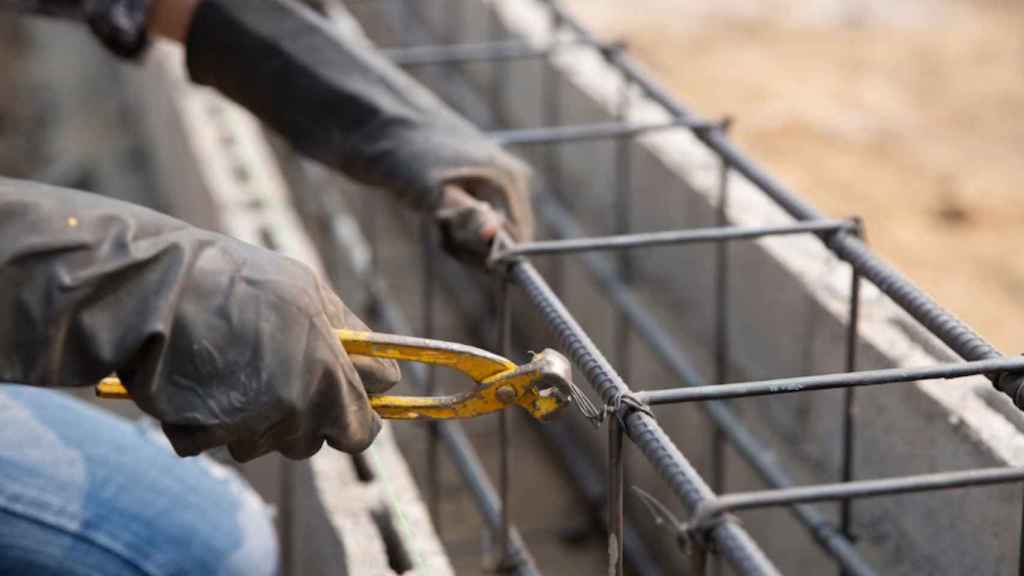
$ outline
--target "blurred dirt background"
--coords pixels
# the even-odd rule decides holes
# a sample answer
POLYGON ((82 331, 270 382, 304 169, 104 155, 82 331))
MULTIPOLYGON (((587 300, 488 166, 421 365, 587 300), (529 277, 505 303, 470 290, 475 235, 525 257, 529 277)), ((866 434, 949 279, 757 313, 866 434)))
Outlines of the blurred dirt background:
POLYGON ((864 216, 870 244, 1006 353, 1024 353, 1024 190, 1017 188, 1024 179, 1024 3, 1007 0, 718 0, 634 0, 626 5, 619 0, 567 0, 567 4, 605 37, 626 40, 635 55, 677 91, 682 100, 706 116, 734 115, 734 139, 785 182, 831 216, 864 216))

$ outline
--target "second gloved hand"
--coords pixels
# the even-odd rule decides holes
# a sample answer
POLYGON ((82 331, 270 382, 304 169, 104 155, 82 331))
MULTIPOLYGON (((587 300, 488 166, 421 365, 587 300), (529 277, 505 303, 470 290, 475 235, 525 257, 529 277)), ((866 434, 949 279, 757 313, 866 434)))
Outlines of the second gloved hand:
POLYGON ((188 455, 226 444, 236 459, 244 461, 275 450, 291 458, 309 457, 325 443, 353 453, 367 447, 380 429, 380 421, 369 405, 366 390, 383 391, 400 378, 396 364, 386 361, 349 358, 335 335, 335 328, 367 329, 306 265, 272 252, 194 227, 143 208, 90 194, 0 179, 0 355, 0 380, 46 386, 90 385, 116 371, 138 405, 160 421, 178 454, 188 455))
POLYGON ((212 86, 253 112, 300 152, 338 170, 358 181, 389 190, 411 207, 433 214, 440 224, 448 250, 461 257, 482 262, 494 233, 493 215, 501 214, 502 226, 514 240, 527 241, 533 237, 528 167, 473 126, 372 47, 353 20, 343 32, 301 3, 290 0, 204 0, 196 10, 185 45, 189 75, 197 83, 212 86), (451 188, 465 193, 452 197, 451 188))
POLYGON ((489 254, 492 241, 499 229, 505 230, 513 240, 525 242, 533 239, 533 222, 529 191, 530 172, 520 161, 498 150, 490 167, 481 166, 450 171, 446 174, 438 207, 435 211, 435 217, 441 228, 445 248, 454 255, 472 260, 479 261, 489 254))

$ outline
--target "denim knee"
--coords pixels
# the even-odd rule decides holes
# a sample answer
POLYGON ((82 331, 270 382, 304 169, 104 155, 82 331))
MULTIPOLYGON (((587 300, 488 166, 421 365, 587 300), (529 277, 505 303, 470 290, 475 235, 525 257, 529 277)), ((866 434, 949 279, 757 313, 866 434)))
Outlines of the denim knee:
POLYGON ((251 487, 240 478, 235 470, 217 462, 206 456, 199 456, 199 460, 213 478, 226 483, 237 502, 237 510, 235 525, 238 532, 236 538, 237 544, 235 550, 226 557, 218 576, 273 576, 278 572, 279 548, 277 534, 273 520, 273 511, 251 487))
POLYGON ((181 459, 174 455, 162 433, 152 425, 135 425, 60 393, 0 384, 0 517, 7 517, 10 526, 17 522, 24 530, 0 530, 0 550, 27 552, 17 560, 14 554, 2 555, 17 566, 6 565, 1 569, 21 574, 137 574, 147 576, 202 574, 273 576, 278 569, 278 546, 271 510, 234 470, 205 457, 181 459))

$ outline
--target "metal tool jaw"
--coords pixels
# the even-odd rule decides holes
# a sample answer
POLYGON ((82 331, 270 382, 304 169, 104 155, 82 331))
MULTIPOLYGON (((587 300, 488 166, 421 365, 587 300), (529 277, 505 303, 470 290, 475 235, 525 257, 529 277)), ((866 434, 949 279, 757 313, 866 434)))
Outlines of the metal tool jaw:
MULTIPOLYGON (((458 394, 438 396, 414 396, 380 395, 370 397, 370 404, 380 416, 387 419, 418 420, 424 419, 435 420, 470 418, 502 410, 512 405, 517 405, 539 420, 549 420, 573 401, 572 369, 567 359, 557 351, 548 349, 534 355, 530 362, 520 366, 504 358, 481 349, 456 343, 381 333, 338 330, 338 337, 348 354, 444 366, 460 371, 479 385, 476 389, 458 394)), ((115 376, 103 380, 96 387, 96 395, 105 398, 129 398, 128 392, 115 376)))
POLYGON ((546 349, 534 356, 530 362, 484 379, 475 390, 453 395, 428 397, 402 396, 375 396, 370 398, 371 405, 382 417, 390 419, 444 419, 469 418, 502 410, 513 404, 517 405, 539 420, 549 420, 571 402, 569 387, 571 368, 566 358, 557 351, 546 349))

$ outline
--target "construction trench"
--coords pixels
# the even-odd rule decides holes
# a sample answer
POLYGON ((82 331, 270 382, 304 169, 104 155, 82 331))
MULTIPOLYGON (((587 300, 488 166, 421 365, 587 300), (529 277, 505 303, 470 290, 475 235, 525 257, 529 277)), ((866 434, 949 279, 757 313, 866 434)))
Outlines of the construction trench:
MULTIPOLYGON (((1024 368, 1021 359, 1003 358, 863 248, 872 223, 824 219, 728 142, 728 120, 697 118, 639 70, 625 47, 593 38, 556 4, 543 0, 358 0, 342 4, 324 0, 315 5, 342 34, 364 33, 460 112, 529 161, 535 169, 540 238, 585 241, 527 244, 485 270, 467 268, 441 253, 433 227, 380 193, 354 185, 295 155, 244 112, 212 93, 187 84, 176 49, 158 45, 141 68, 115 65, 82 33, 54 24, 22 24, 22 49, 37 77, 21 89, 55 111, 33 175, 150 204, 184 219, 294 256, 324 271, 348 304, 377 329, 472 343, 523 361, 531 349, 559 348, 577 365, 576 381, 606 413, 597 426, 576 412, 539 426, 517 413, 441 425, 393 423, 370 450, 357 458, 326 450, 304 464, 268 456, 241 468, 277 510, 286 574, 475 574, 501 569, 523 574, 660 573, 809 574, 1006 574, 1022 567, 1022 416, 988 378, 1024 368), (120 144, 99 155, 90 142, 114 140, 120 144), (125 123, 139 128, 130 138, 110 134, 125 123), (855 371, 857 376, 794 378, 855 371)), ((466 387, 448 373, 406 366, 404 387, 425 393, 466 387)))

